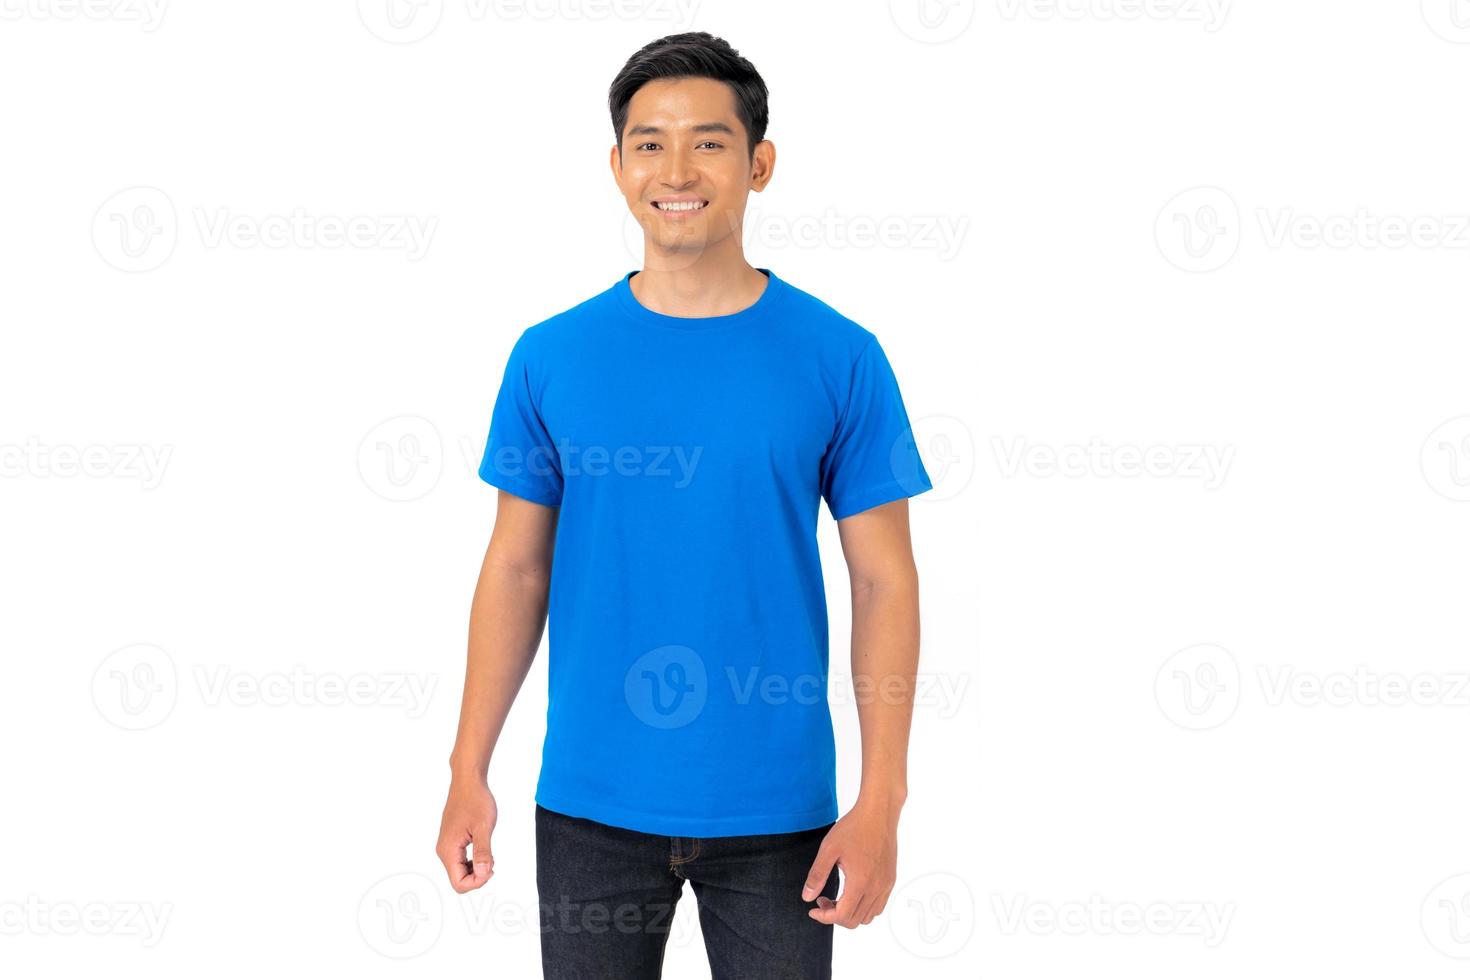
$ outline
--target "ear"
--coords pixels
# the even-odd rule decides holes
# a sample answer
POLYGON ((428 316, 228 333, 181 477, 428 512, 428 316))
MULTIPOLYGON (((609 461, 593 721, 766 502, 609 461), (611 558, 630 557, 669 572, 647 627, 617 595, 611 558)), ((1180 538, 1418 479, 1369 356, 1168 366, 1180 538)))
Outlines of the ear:
POLYGON ((611 149, 609 162, 613 177, 620 190, 622 186, 622 173, 621 158, 618 145, 614 145, 611 149))
POLYGON ((761 192, 772 178, 775 164, 776 152, 774 145, 770 140, 763 140, 755 146, 752 164, 751 187, 755 192, 761 192))

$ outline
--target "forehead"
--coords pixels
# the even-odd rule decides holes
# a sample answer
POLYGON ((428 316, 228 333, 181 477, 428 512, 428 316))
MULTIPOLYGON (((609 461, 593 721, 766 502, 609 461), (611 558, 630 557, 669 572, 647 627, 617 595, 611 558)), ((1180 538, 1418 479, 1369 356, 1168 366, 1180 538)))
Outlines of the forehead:
POLYGON ((707 78, 681 78, 677 79, 659 79, 646 83, 635 92, 628 104, 627 132, 636 127, 656 127, 662 129, 691 129, 707 123, 722 123, 739 133, 742 128, 735 110, 734 92, 727 83, 707 78))

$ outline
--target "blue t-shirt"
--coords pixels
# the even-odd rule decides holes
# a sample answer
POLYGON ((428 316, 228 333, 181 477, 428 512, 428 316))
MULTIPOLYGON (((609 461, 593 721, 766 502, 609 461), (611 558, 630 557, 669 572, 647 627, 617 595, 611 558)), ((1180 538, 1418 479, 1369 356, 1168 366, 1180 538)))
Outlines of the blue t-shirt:
POLYGON ((549 595, 549 707, 536 802, 548 809, 646 833, 695 837, 783 833, 819 827, 837 819, 834 739, 827 696, 828 623, 816 535, 820 499, 838 520, 930 488, 891 367, 873 334, 762 267, 768 282, 755 304, 733 314, 689 319, 662 314, 642 306, 630 290, 631 272, 599 295, 525 330, 509 355, 479 473, 486 482, 533 502, 559 508, 549 595))

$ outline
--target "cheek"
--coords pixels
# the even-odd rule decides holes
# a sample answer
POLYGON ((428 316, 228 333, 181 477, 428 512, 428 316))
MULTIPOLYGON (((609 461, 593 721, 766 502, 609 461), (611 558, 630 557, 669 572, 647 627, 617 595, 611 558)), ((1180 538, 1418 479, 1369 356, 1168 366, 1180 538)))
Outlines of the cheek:
POLYGON ((744 193, 748 185, 748 175, 741 173, 721 173, 712 180, 713 187, 718 196, 722 206, 733 206, 744 193))
POLYGON ((627 195, 633 198, 639 197, 648 183, 650 176, 644 168, 630 162, 625 164, 622 171, 622 184, 627 195))

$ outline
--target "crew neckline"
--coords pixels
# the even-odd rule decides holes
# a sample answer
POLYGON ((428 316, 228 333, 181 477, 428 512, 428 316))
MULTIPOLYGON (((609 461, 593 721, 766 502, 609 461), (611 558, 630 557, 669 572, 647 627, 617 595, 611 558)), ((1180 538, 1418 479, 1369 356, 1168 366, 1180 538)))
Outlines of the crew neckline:
POLYGON ((654 311, 641 304, 631 290, 631 278, 641 270, 630 270, 612 287, 620 305, 633 319, 650 325, 683 330, 699 330, 733 326, 759 319, 773 306, 783 285, 782 281, 768 268, 754 267, 768 278, 766 286, 751 305, 729 314, 705 317, 680 317, 654 311))

